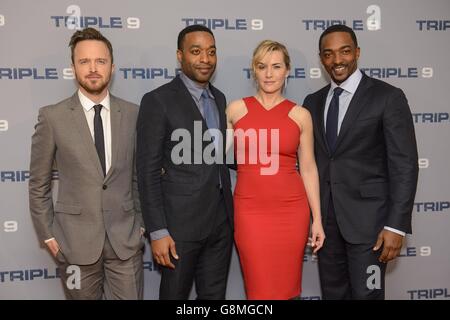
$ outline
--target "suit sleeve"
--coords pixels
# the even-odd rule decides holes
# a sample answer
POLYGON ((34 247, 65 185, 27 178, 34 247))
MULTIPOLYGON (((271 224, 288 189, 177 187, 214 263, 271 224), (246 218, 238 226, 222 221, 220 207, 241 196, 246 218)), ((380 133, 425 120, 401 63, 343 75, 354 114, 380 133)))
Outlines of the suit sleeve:
POLYGON ((311 102, 311 95, 307 95, 309 96, 306 96, 303 102, 303 105, 301 106, 305 107, 311 114, 311 108, 310 110, 311 102))
POLYGON ((132 188, 134 204, 135 204, 136 216, 142 228, 146 228, 145 227, 143 220, 142 213, 139 196, 138 185, 137 178, 136 159, 136 155, 135 153, 134 158, 133 165, 132 188))
POLYGON ((52 170, 56 149, 56 145, 51 126, 46 114, 44 107, 39 110, 38 121, 35 127, 35 132, 32 137, 30 167, 29 192, 29 204, 31 216, 40 241, 44 241, 53 237, 51 230, 51 226, 53 222, 54 215, 51 184, 52 180, 52 170))
POLYGON ((159 101, 154 93, 148 93, 142 98, 137 123, 137 153, 136 157, 137 177, 138 186, 143 219, 146 227, 146 231, 150 233, 157 230, 167 229, 167 226, 163 202, 163 197, 161 179, 161 171, 163 160, 164 145, 166 130, 166 118, 163 104, 159 101))
POLYGON ((396 89, 389 99, 383 117, 383 126, 384 136, 387 152, 387 156, 389 176, 390 204, 388 219, 386 225, 392 228, 403 231, 407 233, 411 233, 411 218, 418 178, 418 154, 414 126, 410 109, 406 98, 404 94, 400 89, 396 89))

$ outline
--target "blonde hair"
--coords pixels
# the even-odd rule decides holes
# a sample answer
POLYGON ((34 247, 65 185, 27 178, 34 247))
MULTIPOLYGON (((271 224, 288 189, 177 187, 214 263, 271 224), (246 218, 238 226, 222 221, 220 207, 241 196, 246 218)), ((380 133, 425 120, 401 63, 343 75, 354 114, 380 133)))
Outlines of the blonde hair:
POLYGON ((280 51, 283 55, 283 59, 287 69, 290 70, 291 65, 290 64, 290 57, 286 47, 282 44, 276 41, 270 40, 264 40, 258 44, 253 53, 252 64, 252 70, 253 78, 255 78, 256 64, 267 54, 276 51, 280 51))

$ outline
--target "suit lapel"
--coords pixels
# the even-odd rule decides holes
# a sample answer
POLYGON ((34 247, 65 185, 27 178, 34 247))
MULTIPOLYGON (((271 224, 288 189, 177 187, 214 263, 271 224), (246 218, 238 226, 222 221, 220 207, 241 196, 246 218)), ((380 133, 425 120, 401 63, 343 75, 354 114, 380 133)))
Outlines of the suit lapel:
POLYGON ((183 112, 183 116, 186 116, 187 113, 192 116, 192 121, 202 121, 203 131, 207 127, 206 123, 189 91, 178 75, 173 81, 174 87, 178 93, 178 97, 179 105, 183 106, 183 108, 189 108, 183 112))
POLYGON ((68 106, 71 111, 72 120, 78 130, 80 136, 87 155, 89 159, 97 169, 99 175, 103 178, 103 173, 99 158, 97 153, 93 139, 88 126, 85 114, 78 97, 76 92, 72 97, 68 106))
MULTIPOLYGON (((190 93, 178 75, 173 81, 176 89, 180 95, 180 100, 184 106, 188 100, 189 102, 189 111, 193 116, 193 120, 197 121, 201 121, 205 132, 207 125, 204 119, 200 111, 190 93)), ((217 94, 217 90, 214 86, 210 85, 209 87, 215 98, 215 102, 218 109, 220 130, 222 131, 226 128, 225 109, 225 101, 222 101, 219 94, 217 94)))
POLYGON ((330 87, 330 84, 323 89, 319 97, 319 108, 314 109, 316 113, 317 111, 316 117, 318 125, 314 126, 318 132, 317 136, 319 137, 318 142, 324 150, 325 150, 329 153, 330 153, 327 142, 326 141, 325 129, 324 118, 324 113, 327 95, 330 87))
POLYGON ((110 111, 111 133, 111 166, 105 178, 106 181, 111 175, 116 165, 120 147, 121 127, 122 111, 119 104, 114 96, 110 95, 110 111))
POLYGON ((227 127, 226 118, 225 107, 226 109, 226 103, 225 99, 222 99, 223 95, 219 93, 217 89, 211 85, 210 84, 210 88, 215 98, 216 105, 217 107, 217 111, 219 115, 219 129, 221 133, 222 141, 222 147, 221 154, 224 155, 226 154, 226 140, 227 136, 226 131, 227 127))
POLYGON ((357 118, 361 111, 367 103, 369 97, 366 93, 367 90, 372 84, 370 80, 371 79, 366 76, 364 74, 350 103, 347 111, 344 118, 337 138, 336 145, 335 153, 338 153, 339 147, 349 130, 355 122, 356 118, 357 118))
MULTIPOLYGON (((207 124, 200 111, 191 94, 178 75, 173 81, 173 85, 178 95, 177 100, 183 108, 188 108, 188 110, 183 110, 181 114, 188 122, 201 121, 202 123, 202 136, 208 128, 207 124), (187 118, 189 114, 190 118, 187 118)), ((219 123, 221 134, 225 137, 226 124, 225 111, 225 107, 226 102, 222 99, 216 88, 210 85, 210 89, 215 98, 215 102, 217 107, 217 111, 219 115, 219 123)), ((203 142, 203 148, 210 143, 203 141, 203 142)), ((194 136, 196 134, 193 132, 190 133, 194 136)), ((208 133, 205 136, 210 137, 208 133)), ((187 128, 191 128, 188 125, 187 128)))
POLYGON ((221 95, 218 94, 218 90, 210 84, 210 88, 215 98, 216 105, 217 107, 217 111, 219 115, 219 128, 223 134, 225 133, 226 125, 226 119, 225 114, 226 102, 221 99, 221 95))

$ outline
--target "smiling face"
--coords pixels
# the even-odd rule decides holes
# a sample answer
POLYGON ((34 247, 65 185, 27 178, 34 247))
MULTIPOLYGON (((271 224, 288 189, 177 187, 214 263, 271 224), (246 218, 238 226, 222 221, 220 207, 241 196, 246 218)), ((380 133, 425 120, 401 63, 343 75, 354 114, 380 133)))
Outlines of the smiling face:
POLYGON ((108 85, 110 81, 114 66, 111 62, 111 57, 108 48, 104 42, 96 40, 84 40, 77 43, 74 49, 74 61, 72 67, 81 90, 87 97, 94 101, 106 95, 108 85))
POLYGON ((183 73, 189 78, 202 86, 206 86, 210 80, 215 70, 217 61, 215 42, 213 37, 210 33, 202 31, 194 31, 196 32, 191 32, 185 35, 182 45, 182 49, 177 50, 177 58, 181 66, 183 73))
POLYGON ((266 93, 273 93, 282 90, 284 83, 286 77, 288 76, 289 70, 286 65, 283 53, 279 50, 275 50, 268 52, 259 60, 255 61, 254 66, 254 73, 257 84, 259 89, 266 93))
POLYGON ((346 80, 357 68, 357 61, 360 55, 360 48, 355 45, 349 33, 345 32, 333 32, 324 36, 321 43, 320 52, 320 58, 323 65, 327 72, 336 84, 340 84, 346 80))

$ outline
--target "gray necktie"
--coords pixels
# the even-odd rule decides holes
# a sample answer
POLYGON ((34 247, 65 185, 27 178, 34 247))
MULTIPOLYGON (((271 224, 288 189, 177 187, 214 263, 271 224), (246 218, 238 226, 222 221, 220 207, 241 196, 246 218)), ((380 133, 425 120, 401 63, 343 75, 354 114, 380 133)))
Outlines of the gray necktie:
POLYGON ((217 112, 214 109, 215 107, 212 102, 206 89, 202 92, 201 96, 203 103, 203 115, 209 129, 218 129, 219 127, 216 116, 217 112))

